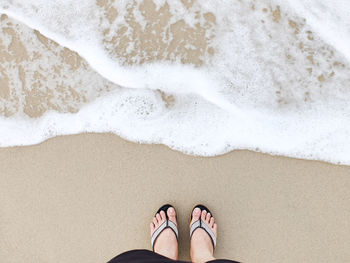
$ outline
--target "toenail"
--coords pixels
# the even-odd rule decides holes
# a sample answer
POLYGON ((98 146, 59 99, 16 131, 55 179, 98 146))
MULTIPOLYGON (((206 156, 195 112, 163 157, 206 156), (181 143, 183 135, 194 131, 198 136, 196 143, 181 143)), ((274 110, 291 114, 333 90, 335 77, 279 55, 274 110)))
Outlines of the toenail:
POLYGON ((199 208, 195 208, 194 211, 196 214, 200 213, 200 209, 199 208))
POLYGON ((174 213, 175 211, 173 207, 170 207, 169 209, 169 213, 174 213))

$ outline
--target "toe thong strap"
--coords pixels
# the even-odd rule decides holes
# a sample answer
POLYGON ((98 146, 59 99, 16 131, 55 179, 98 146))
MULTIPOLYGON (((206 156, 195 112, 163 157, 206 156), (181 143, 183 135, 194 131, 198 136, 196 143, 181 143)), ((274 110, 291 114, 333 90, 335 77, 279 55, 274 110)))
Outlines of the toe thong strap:
POLYGON ((201 228, 205 230, 208 234, 211 239, 213 246, 214 250, 216 246, 216 238, 213 231, 211 229, 204 221, 200 219, 200 220, 195 221, 191 226, 190 231, 190 238, 192 238, 192 236, 195 230, 199 228, 201 228))
POLYGON ((165 229, 170 228, 175 234, 176 238, 178 238, 178 230, 176 224, 170 220, 166 220, 163 224, 159 226, 157 230, 153 233, 151 241, 152 248, 154 251, 154 246, 155 242, 159 236, 165 229))

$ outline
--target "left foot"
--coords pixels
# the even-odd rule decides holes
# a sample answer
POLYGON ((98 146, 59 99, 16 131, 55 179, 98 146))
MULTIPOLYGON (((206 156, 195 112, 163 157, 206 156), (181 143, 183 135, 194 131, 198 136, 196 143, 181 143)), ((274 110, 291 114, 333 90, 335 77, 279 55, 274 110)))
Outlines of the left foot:
MULTIPOLYGON (((198 228, 193 233, 191 240, 191 244, 190 253, 192 262, 198 263, 202 263, 210 261, 215 259, 213 255, 214 249, 211 238, 208 234, 204 229, 198 228)), ((217 236, 217 225, 215 222, 214 217, 211 216, 211 214, 204 210, 203 211, 197 207, 193 211, 192 216, 192 220, 190 226, 196 221, 201 219, 213 232, 216 238, 217 236)))
MULTIPOLYGON (((176 236, 172 229, 168 228, 163 231, 156 240, 154 246, 154 251, 157 253, 173 260, 178 260, 178 244, 176 236)), ((166 221, 166 215, 164 211, 160 211, 160 213, 157 213, 150 225, 151 237, 155 231, 166 221)), ((177 225, 175 208, 169 207, 167 211, 168 219, 173 222, 177 225)))

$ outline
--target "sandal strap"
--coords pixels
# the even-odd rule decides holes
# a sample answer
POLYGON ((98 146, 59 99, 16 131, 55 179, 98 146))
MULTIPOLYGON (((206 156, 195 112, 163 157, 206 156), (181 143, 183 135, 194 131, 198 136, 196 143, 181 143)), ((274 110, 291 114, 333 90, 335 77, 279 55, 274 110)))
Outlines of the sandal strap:
POLYGON ((199 219, 192 224, 190 228, 190 238, 192 238, 192 236, 195 230, 199 228, 201 228, 205 230, 211 239, 213 246, 214 250, 216 247, 216 238, 213 231, 211 229, 203 220, 199 219))
POLYGON ((177 239, 178 239, 178 229, 175 223, 170 220, 167 219, 163 224, 158 227, 155 231, 152 236, 151 242, 152 248, 154 251, 154 246, 155 242, 159 236, 165 229, 169 228, 174 232, 177 239))

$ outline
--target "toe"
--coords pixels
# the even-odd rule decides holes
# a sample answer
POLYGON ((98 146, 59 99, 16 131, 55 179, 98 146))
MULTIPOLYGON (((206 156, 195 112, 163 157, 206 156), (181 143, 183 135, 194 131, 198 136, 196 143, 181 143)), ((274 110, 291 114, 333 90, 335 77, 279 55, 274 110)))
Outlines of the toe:
POLYGON ((154 217, 153 220, 153 222, 156 228, 158 225, 158 221, 156 217, 154 217))
POLYGON ((167 213, 169 220, 175 223, 175 224, 177 223, 176 220, 176 213, 174 208, 173 207, 169 207, 167 211, 167 213))
POLYGON ((162 221, 161 217, 159 213, 156 214, 156 218, 160 224, 162 221))
POLYGON ((210 222, 211 214, 209 213, 207 213, 206 218, 207 223, 209 223, 210 222))
POLYGON ((212 228, 215 222, 214 217, 211 217, 209 225, 210 225, 212 228))
POLYGON ((155 229, 154 223, 152 223, 154 222, 150 223, 150 227, 151 235, 152 235, 155 229))
POLYGON ((204 222, 206 219, 207 211, 205 210, 203 210, 201 214, 201 218, 204 222))
POLYGON ((165 221, 166 220, 166 216, 164 211, 160 211, 160 213, 159 213, 162 221, 165 221))
POLYGON ((218 227, 216 223, 214 223, 213 228, 213 230, 216 237, 217 235, 217 231, 218 227))
POLYGON ((192 215, 192 219, 191 224, 196 221, 199 220, 200 216, 201 216, 201 212, 200 208, 197 207, 193 210, 192 215))

